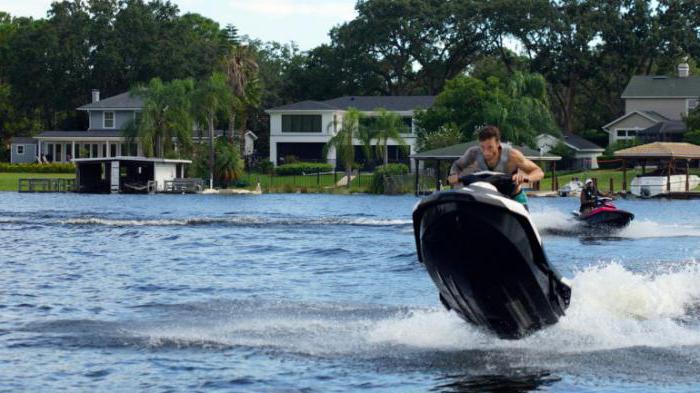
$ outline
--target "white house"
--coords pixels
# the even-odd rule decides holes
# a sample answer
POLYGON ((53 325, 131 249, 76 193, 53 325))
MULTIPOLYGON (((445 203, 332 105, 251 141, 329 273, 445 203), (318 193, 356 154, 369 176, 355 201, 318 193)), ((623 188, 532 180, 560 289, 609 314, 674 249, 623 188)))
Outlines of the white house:
MULTIPOLYGON (((324 156, 323 149, 326 144, 335 134, 334 124, 339 125, 348 109, 355 108, 362 112, 366 119, 377 115, 379 107, 401 115, 405 127, 402 133, 402 137, 410 147, 410 152, 402 152, 395 141, 388 142, 390 160, 409 163, 408 156, 416 151, 416 133, 414 121, 414 112, 420 109, 426 109, 433 104, 435 96, 345 96, 323 101, 304 101, 269 109, 265 111, 270 115, 270 160, 276 165, 283 164, 286 156, 294 156, 303 161, 324 161, 336 165, 336 154, 334 149, 329 149, 328 154, 324 156)), ((359 152, 360 140, 355 140, 356 152, 359 152)))
POLYGON ((576 161, 575 166, 580 169, 598 169, 598 163, 597 158, 603 154, 604 150, 603 148, 583 138, 571 133, 564 133, 562 138, 558 138, 552 135, 546 134, 541 134, 536 137, 536 144, 542 155, 549 152, 562 141, 566 146, 572 150, 576 161))
POLYGON ((609 142, 613 143, 622 140, 630 140, 644 134, 642 139, 647 142, 660 141, 681 141, 686 126, 681 122, 683 116, 693 109, 697 107, 700 97, 700 77, 689 75, 689 67, 687 63, 678 64, 678 76, 633 76, 621 96, 625 103, 625 114, 601 127, 609 134, 609 142))

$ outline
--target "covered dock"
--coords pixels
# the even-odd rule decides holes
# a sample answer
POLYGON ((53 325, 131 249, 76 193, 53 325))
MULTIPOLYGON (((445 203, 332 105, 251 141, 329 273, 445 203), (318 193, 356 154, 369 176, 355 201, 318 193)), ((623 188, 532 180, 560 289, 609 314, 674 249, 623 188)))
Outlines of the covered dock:
MULTIPOLYGON (((642 165, 642 174, 646 174, 646 166, 649 162, 657 164, 657 168, 661 168, 666 177, 666 190, 672 198, 676 194, 681 193, 671 193, 671 174, 677 169, 679 164, 683 167, 685 178, 685 195, 677 195, 682 198, 689 197, 690 192, 690 162, 696 160, 700 160, 700 146, 689 143, 675 142, 653 142, 616 151, 614 155, 622 160, 623 176, 623 191, 627 191, 627 165, 630 161, 642 165)), ((700 197, 700 193, 693 193, 699 195, 700 197)))
MULTIPOLYGON (((457 144, 437 149, 417 153, 409 156, 410 159, 414 160, 416 170, 415 175, 415 193, 419 195, 420 174, 421 162, 432 162, 436 164, 435 185, 436 189, 440 189, 441 181, 443 177, 441 170, 442 163, 447 162, 451 163, 461 157, 469 147, 478 146, 478 141, 457 144)), ((526 146, 510 146, 522 152, 525 157, 541 165, 547 162, 551 163, 550 168, 553 180, 556 178, 556 161, 562 160, 560 156, 546 154, 542 154, 538 151, 526 146)), ((556 186, 554 181, 552 181, 552 191, 554 191, 556 186)))
POLYGON ((140 193, 167 192, 170 184, 184 178, 185 166, 191 164, 190 160, 119 156, 115 157, 74 159, 76 167, 76 191, 83 193, 140 193))

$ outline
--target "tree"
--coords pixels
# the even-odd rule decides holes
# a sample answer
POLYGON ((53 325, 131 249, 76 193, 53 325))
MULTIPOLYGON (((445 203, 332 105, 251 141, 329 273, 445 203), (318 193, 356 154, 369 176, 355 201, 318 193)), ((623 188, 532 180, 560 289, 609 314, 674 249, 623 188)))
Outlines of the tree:
POLYGON ((687 116, 684 116, 684 121, 686 124, 687 131, 684 135, 684 141, 695 144, 700 145, 700 105, 694 109, 690 111, 687 116))
POLYGON ((450 124, 460 129, 466 141, 473 139, 473 133, 480 127, 487 124, 497 125, 501 130, 503 139, 516 144, 531 144, 536 135, 543 132, 557 134, 553 118, 547 104, 546 83, 541 76, 534 74, 524 74, 516 72, 510 79, 502 81, 494 77, 490 77, 485 81, 465 76, 458 77, 448 82, 443 92, 437 96, 432 107, 416 115, 419 127, 419 138, 426 138, 420 134, 430 133, 450 124))
POLYGON ((208 79, 198 82, 193 93, 193 111, 197 119, 207 124, 209 139, 209 182, 210 188, 213 188, 214 178, 215 156, 215 150, 214 145, 215 141, 214 128, 217 114, 222 113, 228 114, 231 109, 233 98, 227 82, 226 76, 221 73, 214 73, 208 79))
POLYGON ((357 136, 359 131, 362 114, 355 108, 349 108, 345 113, 340 124, 335 120, 328 126, 332 127, 334 134, 324 147, 323 151, 325 156, 331 148, 335 149, 337 159, 344 164, 348 189, 350 186, 355 154, 354 149, 354 140, 357 136))
POLYGON ((376 128, 379 151, 383 157, 383 162, 385 166, 388 164, 388 143, 390 139, 394 140, 401 149, 408 144, 405 141, 401 136, 401 130, 405 128, 401 118, 398 114, 388 111, 382 107, 375 110, 379 113, 376 123, 376 128))
POLYGON ((226 80, 230 90, 234 98, 230 104, 233 107, 228 111, 229 117, 229 130, 232 140, 237 140, 242 146, 243 140, 243 135, 235 136, 236 114, 243 114, 248 105, 260 105, 260 87, 257 79, 258 65, 255 58, 255 54, 254 50, 247 46, 236 45, 231 48, 224 60, 224 65, 226 80))
POLYGON ((463 133, 459 129, 454 123, 449 123, 440 127, 437 131, 431 132, 419 132, 417 140, 417 150, 421 152, 450 146, 461 143, 465 141, 463 133))
POLYGON ((165 84, 158 78, 153 78, 147 86, 139 85, 132 90, 131 94, 141 97, 143 101, 143 109, 139 118, 126 127, 123 131, 128 140, 133 141, 136 137, 140 141, 145 155, 148 156, 163 157, 175 155, 187 155, 192 149, 192 131, 193 125, 190 95, 194 89, 194 83, 191 79, 181 80, 175 80, 165 84))

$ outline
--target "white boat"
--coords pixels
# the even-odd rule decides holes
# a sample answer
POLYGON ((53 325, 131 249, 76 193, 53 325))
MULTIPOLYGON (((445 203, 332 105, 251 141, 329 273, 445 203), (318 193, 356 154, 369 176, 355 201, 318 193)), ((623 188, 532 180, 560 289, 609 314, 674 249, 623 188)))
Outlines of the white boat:
POLYGON ((560 197, 573 196, 577 196, 582 191, 583 183, 579 180, 572 180, 558 190, 560 197))
MULTIPOLYGON (((662 194, 668 193, 668 178, 664 169, 646 174, 636 176, 631 182, 630 187, 630 191, 633 195, 645 198, 653 197, 662 194)), ((686 175, 675 173, 670 176, 670 192, 686 192, 686 175)), ((700 178, 696 175, 688 175, 689 191, 695 189, 700 183, 700 178)))

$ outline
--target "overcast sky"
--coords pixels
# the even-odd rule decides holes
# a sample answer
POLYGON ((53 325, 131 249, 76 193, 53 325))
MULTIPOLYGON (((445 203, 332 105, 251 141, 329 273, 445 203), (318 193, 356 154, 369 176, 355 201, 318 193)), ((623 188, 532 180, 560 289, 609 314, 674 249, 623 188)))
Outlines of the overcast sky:
MULTIPOLYGON (((296 42, 302 50, 309 50, 323 43, 329 43, 328 32, 332 27, 343 22, 352 20, 356 15, 354 8, 355 0, 223 0, 219 1, 205 0, 170 0, 179 6, 181 13, 191 12, 201 14, 218 22, 223 27, 230 23, 237 27, 240 35, 247 35, 267 41, 276 41, 281 43, 296 42)), ((35 18, 44 18, 52 0, 0 0, 0 11, 8 12, 14 16, 31 16, 35 18)))

